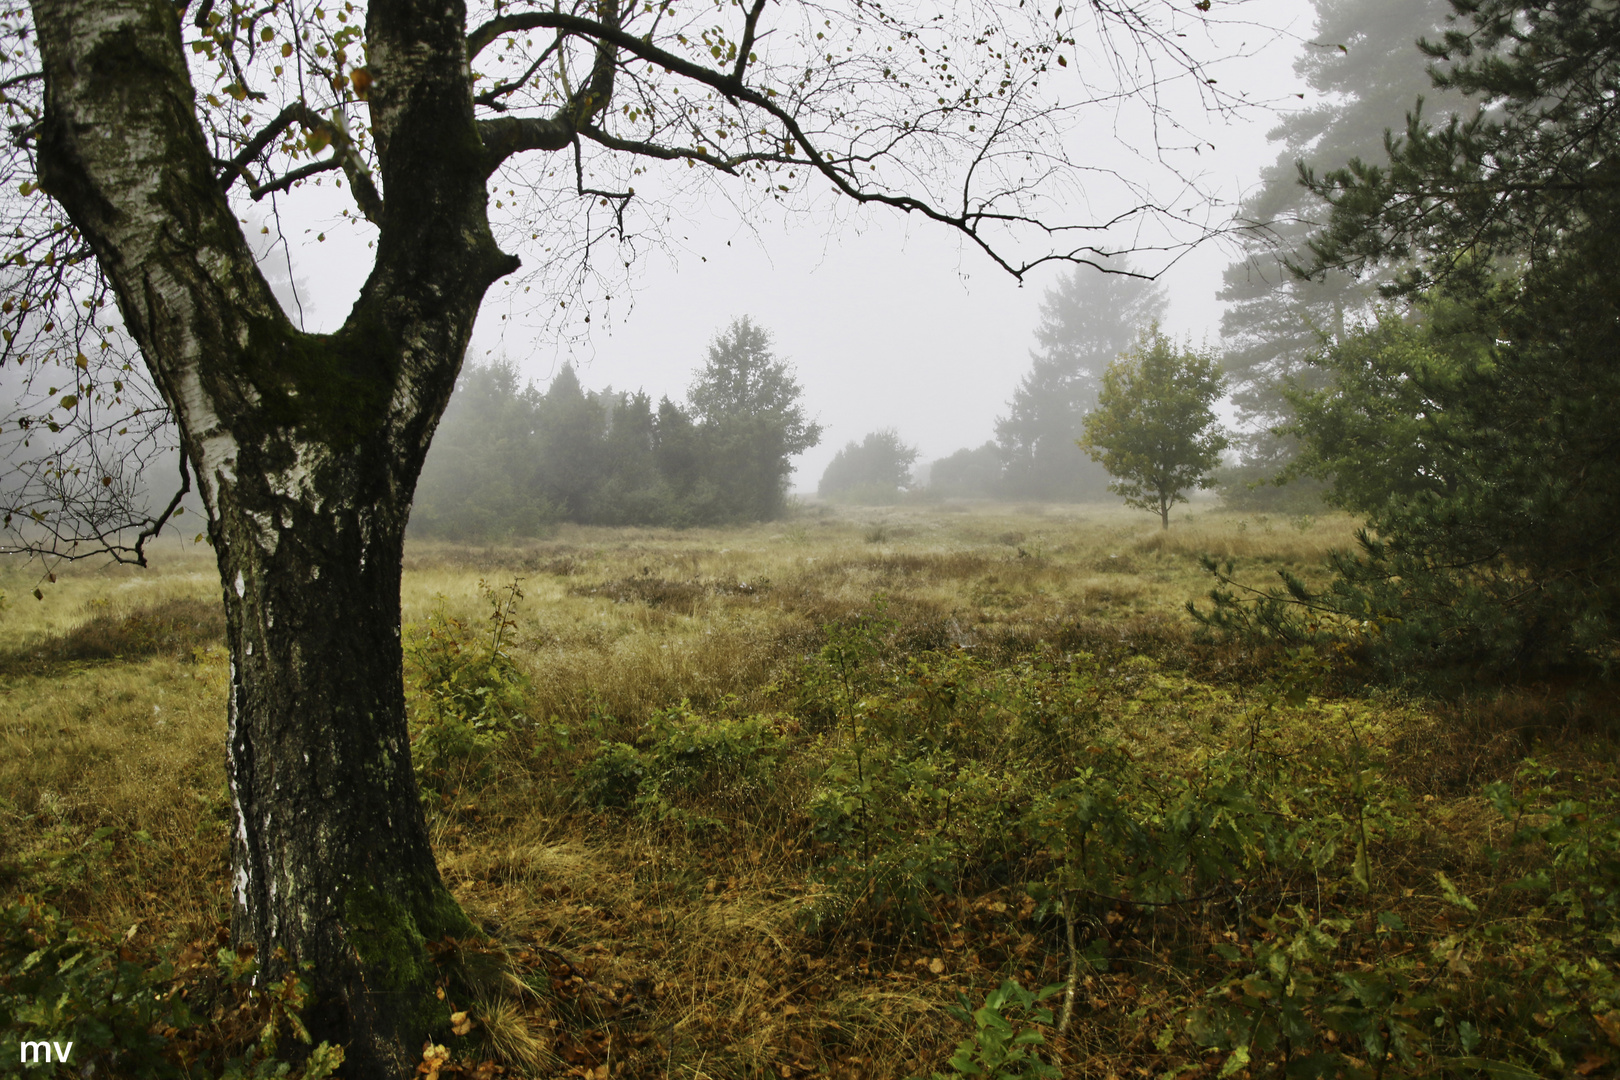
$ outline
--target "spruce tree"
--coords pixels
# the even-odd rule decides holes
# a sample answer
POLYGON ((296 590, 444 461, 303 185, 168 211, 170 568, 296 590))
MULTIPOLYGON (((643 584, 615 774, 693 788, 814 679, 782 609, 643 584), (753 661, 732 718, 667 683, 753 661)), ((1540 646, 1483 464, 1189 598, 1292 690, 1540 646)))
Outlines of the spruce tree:
POLYGON ((1077 451, 1075 440, 1081 436, 1084 416, 1095 407, 1103 373, 1131 345, 1142 328, 1162 317, 1168 301, 1163 288, 1155 282, 1121 273, 1101 273, 1083 267, 1064 275, 1044 296, 1031 366, 1008 405, 1010 411, 996 422, 996 436, 1005 466, 1001 490, 1011 497, 1081 500, 1101 495, 1107 483, 1106 475, 1077 451))

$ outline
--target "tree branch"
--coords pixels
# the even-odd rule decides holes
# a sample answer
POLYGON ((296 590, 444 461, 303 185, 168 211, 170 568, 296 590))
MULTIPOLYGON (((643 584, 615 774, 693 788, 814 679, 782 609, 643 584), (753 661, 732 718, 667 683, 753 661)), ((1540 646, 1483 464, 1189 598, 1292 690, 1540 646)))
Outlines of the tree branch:
POLYGON ((315 162, 292 171, 275 180, 263 185, 258 185, 249 181, 249 193, 256 202, 269 194, 290 189, 293 185, 312 176, 340 169, 341 163, 334 158, 315 162))
MULTIPOLYGON (((604 22, 581 21, 604 30, 604 35, 576 35, 596 38, 596 50, 589 79, 578 91, 570 92, 567 100, 549 119, 531 118, 503 118, 478 122, 486 149, 485 174, 493 173, 505 159, 518 152, 533 149, 555 151, 574 144, 577 136, 593 116, 605 109, 611 100, 618 61, 616 44, 609 35, 624 35, 619 23, 618 0, 601 0, 604 22)), ((552 48, 575 31, 560 27, 558 41, 552 48)))
POLYGON ((755 0, 754 6, 750 10, 745 21, 744 31, 731 78, 740 83, 750 59, 750 55, 756 36, 757 23, 767 0, 755 0))
POLYGON ((692 160, 734 175, 740 165, 758 161, 786 164, 799 163, 800 159, 796 159, 777 154, 754 153, 721 158, 700 149, 667 146, 660 144, 616 137, 593 125, 585 125, 579 130, 580 135, 609 149, 662 160, 692 160))
POLYGON ((0 81, 0 91, 6 90, 23 83, 43 79, 43 71, 29 71, 0 81))
POLYGON ((504 112, 506 107, 499 99, 523 87, 540 67, 561 45, 568 35, 559 32, 548 47, 541 53, 518 79, 498 84, 474 98, 474 103, 504 112))
MULTIPOLYGON (((164 526, 179 509, 185 496, 191 489, 191 478, 186 455, 182 452, 179 457, 182 484, 162 513, 155 519, 149 520, 137 534, 134 549, 135 563, 143 567, 147 566, 145 551, 145 543, 159 534, 164 526)), ((118 555, 115 550, 113 558, 117 559, 118 555)))
MULTIPOLYGON (((597 40, 662 69, 714 89, 734 103, 745 103, 761 110, 783 125, 794 143, 803 150, 805 163, 828 179, 840 193, 858 203, 884 205, 956 228, 1001 268, 1020 281, 1036 266, 1055 260, 1085 262, 1106 270, 1102 264, 1077 257, 1077 252, 1048 255, 1020 265, 1012 263, 979 234, 985 223, 1026 224, 1054 234, 1063 230, 1023 215, 974 210, 964 205, 959 213, 942 210, 919 198, 862 189, 815 145, 794 114, 731 74, 710 69, 661 48, 614 25, 554 10, 493 18, 469 36, 469 48, 483 48, 498 35, 519 30, 547 28, 597 40)), ((492 149, 486 167, 492 173, 509 154, 528 149, 559 149, 567 144, 546 145, 517 139, 503 145, 504 152, 492 149)), ((620 141, 617 149, 633 149, 637 144, 620 141)), ((658 157, 695 155, 653 153, 648 156, 658 157)), ((595 133, 592 140, 611 146, 595 133)))
POLYGON ((348 179, 356 204, 367 219, 375 224, 381 221, 383 204, 367 165, 360 156, 340 111, 330 121, 301 101, 295 101, 287 106, 249 141, 239 153, 227 163, 218 178, 222 189, 227 192, 239 176, 245 180, 255 201, 272 192, 285 189, 297 181, 318 173, 341 168, 348 179), (270 143, 295 122, 324 136, 333 149, 333 158, 298 169, 269 184, 256 185, 247 174, 247 167, 259 158, 270 143))

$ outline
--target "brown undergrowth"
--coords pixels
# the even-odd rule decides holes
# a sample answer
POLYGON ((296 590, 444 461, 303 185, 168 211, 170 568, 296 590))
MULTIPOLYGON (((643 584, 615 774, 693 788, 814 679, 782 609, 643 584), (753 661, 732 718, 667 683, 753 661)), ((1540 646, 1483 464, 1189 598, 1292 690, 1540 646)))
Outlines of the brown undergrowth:
MULTIPOLYGON (((736 531, 566 530, 548 542, 500 549, 412 548, 406 576, 407 680, 419 774, 444 877, 489 939, 438 945, 447 973, 471 950, 497 953, 501 980, 447 980, 459 1026, 429 1058, 443 1076, 744 1077, 959 1075, 948 1059, 985 1062, 990 1035, 971 1014, 1004 982, 1057 987, 1047 1017, 1006 1005, 1009 1024, 1041 1035, 1035 1051, 1066 1076, 1607 1076, 1620 1062, 1620 1006, 1612 976, 1616 849, 1611 704, 1588 688, 1543 688, 1440 704, 1356 688, 1332 657, 1196 640, 1178 607, 1205 588, 1198 551, 1306 572, 1349 523, 1201 517, 1168 533, 1117 513, 1058 508, 1019 513, 981 509, 816 517, 736 531)), ((225 911, 222 661, 201 611, 152 655, 127 647, 100 661, 70 645, 157 622, 163 591, 103 619, 94 580, 64 582, 81 617, 9 639, 27 663, 0 673, 7 706, 0 766, 0 861, 8 894, 32 893, 149 958, 211 940, 225 911)))

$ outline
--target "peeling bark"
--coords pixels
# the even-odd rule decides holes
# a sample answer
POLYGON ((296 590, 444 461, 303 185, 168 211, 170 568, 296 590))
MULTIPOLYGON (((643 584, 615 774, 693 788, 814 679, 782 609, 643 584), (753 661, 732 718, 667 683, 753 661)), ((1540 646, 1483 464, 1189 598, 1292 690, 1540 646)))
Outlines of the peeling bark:
POLYGON ((343 329, 313 336, 294 329, 271 296, 225 199, 196 116, 174 5, 166 0, 36 0, 34 11, 44 61, 46 114, 38 145, 42 187, 64 206, 114 285, 123 316, 175 416, 205 504, 224 591, 231 659, 228 752, 233 803, 234 938, 255 944, 271 975, 286 960, 312 963, 317 1000, 307 1018, 313 1036, 347 1045, 349 1077, 397 1077, 409 1072, 424 1038, 447 1025, 425 943, 474 932, 437 874, 411 767, 403 701, 399 595, 403 533, 418 472, 457 375, 479 303, 489 284, 518 265, 496 247, 487 226, 484 157, 474 119, 461 4, 387 0, 371 5, 367 26, 376 87, 371 99, 384 190, 377 263, 343 329))

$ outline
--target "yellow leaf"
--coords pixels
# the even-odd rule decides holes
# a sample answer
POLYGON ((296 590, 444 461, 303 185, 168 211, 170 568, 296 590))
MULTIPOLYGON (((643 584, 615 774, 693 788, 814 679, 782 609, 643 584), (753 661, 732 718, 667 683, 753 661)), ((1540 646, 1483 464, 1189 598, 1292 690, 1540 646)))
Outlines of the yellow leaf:
POLYGON ((451 1031, 458 1036, 465 1036, 473 1029, 473 1021, 465 1010, 451 1014, 451 1031))

